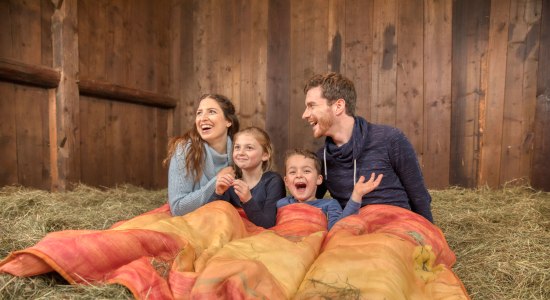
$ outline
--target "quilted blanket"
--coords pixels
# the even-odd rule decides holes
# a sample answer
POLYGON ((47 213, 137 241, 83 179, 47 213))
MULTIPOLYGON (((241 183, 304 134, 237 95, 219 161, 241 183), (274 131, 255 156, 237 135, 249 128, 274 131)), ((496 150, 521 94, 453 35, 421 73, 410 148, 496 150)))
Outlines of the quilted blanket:
POLYGON ((7 273, 17 276, 30 276, 56 271, 72 284, 118 283, 127 287, 137 299, 470 299, 461 282, 451 270, 456 258, 439 229, 420 216, 399 207, 383 205, 370 205, 362 208, 359 214, 342 219, 328 233, 326 218, 319 209, 305 204, 294 204, 279 209, 276 226, 266 230, 250 223, 242 211, 237 210, 227 202, 214 201, 181 218, 171 216, 167 205, 131 219, 119 222, 107 230, 71 230, 50 233, 33 247, 13 252, 0 262, 0 273, 7 273))

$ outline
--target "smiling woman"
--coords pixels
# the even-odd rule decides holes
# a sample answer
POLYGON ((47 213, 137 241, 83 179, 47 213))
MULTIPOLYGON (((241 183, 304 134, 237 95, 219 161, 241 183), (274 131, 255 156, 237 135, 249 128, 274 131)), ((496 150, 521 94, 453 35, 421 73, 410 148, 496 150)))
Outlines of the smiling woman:
POLYGON ((183 135, 172 139, 169 144, 167 157, 163 163, 169 164, 168 183, 168 201, 172 215, 184 215, 205 204, 214 191, 217 176, 235 173, 231 166, 232 160, 232 138, 239 129, 239 123, 234 106, 230 99, 222 95, 216 94, 205 94, 199 98, 199 103, 196 113, 195 126, 183 135))

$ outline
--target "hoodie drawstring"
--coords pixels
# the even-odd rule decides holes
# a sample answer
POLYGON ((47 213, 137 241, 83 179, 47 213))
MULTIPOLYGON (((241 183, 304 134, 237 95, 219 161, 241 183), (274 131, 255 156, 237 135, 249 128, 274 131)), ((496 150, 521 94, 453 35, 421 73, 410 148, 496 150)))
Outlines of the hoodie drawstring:
MULTIPOLYGON (((323 150, 324 150, 323 153, 324 171, 325 175, 325 180, 328 180, 328 175, 326 159, 326 147, 324 147, 323 150)), ((356 181, 356 159, 354 159, 354 170, 353 183, 355 187, 356 181)))

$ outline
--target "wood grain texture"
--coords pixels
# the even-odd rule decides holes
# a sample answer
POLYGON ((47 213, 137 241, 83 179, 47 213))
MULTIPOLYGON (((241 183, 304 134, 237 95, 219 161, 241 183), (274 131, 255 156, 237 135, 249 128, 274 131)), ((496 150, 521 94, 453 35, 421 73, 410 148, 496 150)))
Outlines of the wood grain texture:
POLYGON ((535 118, 534 139, 533 159, 532 164, 531 183, 535 188, 550 191, 550 160, 547 158, 550 157, 550 0, 543 0, 542 5, 539 59, 537 89, 537 97, 535 118))

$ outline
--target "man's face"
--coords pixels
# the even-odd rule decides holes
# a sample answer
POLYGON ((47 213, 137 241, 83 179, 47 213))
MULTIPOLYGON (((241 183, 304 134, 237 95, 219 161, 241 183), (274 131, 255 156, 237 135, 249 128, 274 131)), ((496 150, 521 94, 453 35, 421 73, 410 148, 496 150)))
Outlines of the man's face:
POLYGON ((306 120, 312 127, 314 137, 317 138, 324 136, 330 136, 330 130, 334 122, 334 112, 331 105, 328 104, 328 100, 322 96, 322 88, 319 86, 310 89, 306 94, 305 103, 306 108, 302 116, 302 119, 306 120))

